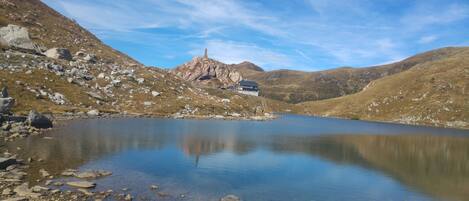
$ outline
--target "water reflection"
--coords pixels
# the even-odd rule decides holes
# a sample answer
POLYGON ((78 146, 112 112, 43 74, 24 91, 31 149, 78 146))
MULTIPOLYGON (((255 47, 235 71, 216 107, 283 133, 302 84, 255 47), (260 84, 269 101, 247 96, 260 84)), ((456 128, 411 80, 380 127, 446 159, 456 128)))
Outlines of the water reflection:
MULTIPOLYGON (((219 160, 213 163, 220 163, 231 158, 223 158, 225 153, 233 153, 239 156, 262 152, 267 154, 262 154, 255 159, 262 163, 266 162, 262 157, 274 157, 269 162, 275 162, 277 155, 294 157, 304 155, 310 156, 311 160, 318 158, 335 163, 338 166, 352 165, 379 172, 391 177, 405 185, 438 199, 449 200, 467 200, 469 196, 469 138, 464 136, 468 132, 448 130, 451 135, 436 135, 435 132, 444 133, 441 129, 433 130, 434 134, 415 134, 395 135, 401 133, 408 133, 409 130, 396 125, 390 134, 379 131, 380 135, 363 133, 341 134, 334 133, 316 134, 315 125, 298 128, 290 127, 289 119, 280 120, 281 126, 290 128, 271 129, 275 122, 267 123, 207 121, 189 121, 139 119, 119 119, 115 120, 78 121, 64 128, 53 131, 48 135, 52 138, 33 137, 7 145, 11 149, 22 147, 20 157, 26 158, 30 157, 43 159, 42 166, 52 173, 59 173, 68 168, 77 168, 88 163, 137 151, 154 154, 160 150, 173 147, 186 155, 193 165, 197 167, 200 160, 219 160)), ((37 169, 32 168, 31 182, 38 178, 37 169)), ((289 189, 285 186, 283 190, 301 193, 299 189, 289 189)), ((257 170, 259 164, 243 164, 257 170)), ((350 132, 345 126, 343 130, 350 132)), ((287 185, 289 181, 281 181, 287 185)), ((215 169, 212 163, 211 171, 215 169)), ((430 131, 426 127, 423 131, 430 131)), ((171 160, 164 163, 171 164, 171 160)))

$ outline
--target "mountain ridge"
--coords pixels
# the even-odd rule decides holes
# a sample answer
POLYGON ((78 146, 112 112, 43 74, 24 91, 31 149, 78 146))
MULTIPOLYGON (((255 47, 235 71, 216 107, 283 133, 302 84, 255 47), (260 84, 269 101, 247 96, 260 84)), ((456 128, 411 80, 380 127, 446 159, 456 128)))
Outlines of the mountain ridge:
POLYGON ((408 70, 375 80, 367 87, 363 90, 357 93, 331 99, 306 102, 298 104, 297 112, 311 115, 330 116, 357 119, 394 122, 409 124, 419 124, 437 126, 463 128, 469 128, 469 96, 467 91, 469 76, 469 47, 460 47, 457 52, 446 57, 437 59, 433 59, 416 65, 408 70))
POLYGON ((260 72, 244 68, 239 68, 241 75, 247 79, 255 81, 259 83, 261 90, 261 96, 291 103, 298 103, 308 101, 320 100, 338 97, 359 92, 369 84, 373 80, 404 71, 418 64, 435 60, 441 59, 459 52, 462 48, 454 47, 448 47, 429 51, 410 57, 401 61, 389 64, 367 67, 356 68, 348 67, 342 67, 335 69, 330 69, 321 71, 309 72, 290 70, 279 70, 260 72))

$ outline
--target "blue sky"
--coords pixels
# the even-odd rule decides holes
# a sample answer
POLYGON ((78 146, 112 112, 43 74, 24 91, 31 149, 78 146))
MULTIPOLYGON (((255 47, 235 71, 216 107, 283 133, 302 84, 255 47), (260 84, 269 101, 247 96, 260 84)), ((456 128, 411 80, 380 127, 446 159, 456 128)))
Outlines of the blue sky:
POLYGON ((469 0, 287 0, 111 0, 42 0, 47 4, 91 31, 106 43, 147 65, 170 68, 183 63, 198 55, 203 55, 203 48, 208 48, 210 57, 226 63, 238 63, 246 60, 255 63, 268 70, 281 69, 289 69, 313 71, 345 66, 361 67, 394 62, 424 51, 447 46, 469 46, 469 0))

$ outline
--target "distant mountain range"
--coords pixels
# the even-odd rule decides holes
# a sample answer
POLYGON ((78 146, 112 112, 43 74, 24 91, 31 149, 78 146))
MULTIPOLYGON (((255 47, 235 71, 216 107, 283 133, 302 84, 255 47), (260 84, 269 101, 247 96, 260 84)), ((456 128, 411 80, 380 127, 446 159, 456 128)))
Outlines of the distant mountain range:
POLYGON ((261 88, 261 96, 291 103, 297 103, 338 97, 359 92, 368 85, 371 81, 407 70, 417 65, 449 57, 461 51, 459 48, 446 48, 428 52, 414 56, 399 62, 385 65, 362 68, 357 68, 345 67, 322 71, 314 72, 306 72, 290 70, 284 70, 266 71, 252 63, 244 62, 233 66, 238 70, 244 78, 258 82, 261 88))

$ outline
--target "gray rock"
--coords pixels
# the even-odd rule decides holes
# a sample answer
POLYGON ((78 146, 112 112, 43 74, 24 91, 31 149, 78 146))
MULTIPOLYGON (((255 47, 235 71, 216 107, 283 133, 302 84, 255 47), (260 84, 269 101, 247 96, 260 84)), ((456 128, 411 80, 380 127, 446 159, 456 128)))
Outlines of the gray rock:
POLYGON ((100 114, 98 110, 91 110, 87 112, 87 115, 90 116, 99 116, 99 114, 100 114))
POLYGON ((33 187, 32 186, 31 190, 36 193, 38 193, 48 191, 50 190, 50 188, 44 187, 37 185, 33 187))
POLYGON ((30 125, 37 128, 49 128, 53 127, 52 121, 48 118, 45 116, 39 113, 34 110, 31 110, 28 116, 27 121, 29 124, 30 125))
POLYGON ((60 105, 64 105, 66 101, 64 95, 56 92, 57 93, 51 94, 49 94, 49 99, 56 104, 60 105))
POLYGON ((96 183, 92 182, 84 181, 77 181, 73 182, 67 182, 67 185, 74 187, 83 188, 92 188, 96 187, 96 183))
POLYGON ((14 193, 10 188, 9 188, 7 188, 2 191, 2 195, 8 195, 6 196, 11 195, 14 193))
POLYGON ((112 172, 108 171, 96 170, 98 171, 91 171, 81 172, 74 175, 75 177, 83 179, 94 179, 100 177, 108 176, 112 174, 112 172))
POLYGON ((40 52, 40 48, 30 39, 28 29, 24 27, 19 26, 10 24, 10 25, 0 28, 0 36, 8 46, 13 47, 19 48, 21 49, 32 50, 35 52, 40 52))
POLYGON ((25 197, 15 197, 13 198, 9 198, 2 200, 5 201, 28 201, 29 199, 25 197))
POLYGON ((11 110, 14 105, 15 101, 16 100, 10 97, 6 97, 8 98, 0 98, 0 114, 6 114, 10 113, 11 110))
POLYGON ((220 199, 220 201, 240 201, 242 200, 238 197, 234 195, 228 195, 220 199))
POLYGON ((61 173, 62 176, 75 176, 75 175, 77 172, 77 170, 72 169, 68 169, 61 173))
POLYGON ((8 98, 9 97, 9 93, 8 92, 7 87, 3 87, 2 90, 0 99, 1 98, 8 98))
POLYGON ((45 178, 50 176, 50 172, 49 174, 45 169, 40 169, 39 172, 41 175, 41 176, 45 178))
POLYGON ((88 95, 93 98, 98 99, 96 100, 106 101, 106 99, 97 93, 93 92, 87 92, 88 95))
POLYGON ((17 163, 16 159, 8 158, 0 158, 0 169, 5 169, 9 166, 12 165, 17 164, 17 163))
POLYGON ((156 91, 152 91, 151 93, 153 97, 159 96, 160 94, 160 93, 156 91))
POLYGON ((40 193, 36 193, 32 191, 32 190, 28 188, 28 183, 23 183, 22 185, 18 186, 14 189, 14 191, 18 196, 25 197, 38 198, 42 195, 40 193))
POLYGON ((72 56, 69 50, 65 48, 51 48, 45 52, 45 55, 50 58, 59 59, 67 60, 70 61, 72 60, 72 56))
POLYGON ((87 54, 83 59, 85 59, 83 60, 89 63, 96 63, 97 61, 97 59, 95 55, 91 54, 87 54))

